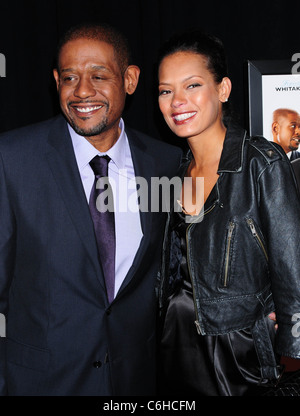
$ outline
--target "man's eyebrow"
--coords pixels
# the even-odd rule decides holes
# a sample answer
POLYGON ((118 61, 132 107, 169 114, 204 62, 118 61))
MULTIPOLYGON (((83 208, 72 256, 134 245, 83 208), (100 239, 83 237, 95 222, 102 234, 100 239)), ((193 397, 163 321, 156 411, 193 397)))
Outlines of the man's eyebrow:
MULTIPOLYGON (((108 71, 110 70, 106 67, 101 65, 94 65, 87 69, 90 70, 103 70, 108 71)), ((75 72, 76 70, 72 68, 65 68, 61 70, 61 73, 68 72, 75 72)))
POLYGON ((60 73, 61 71, 61 73, 68 72, 72 72, 75 70, 71 68, 64 68, 66 69, 61 69, 60 73))
POLYGON ((90 67, 92 68, 90 69, 95 70, 102 70, 109 71, 109 70, 106 66, 98 65, 94 65, 90 67))

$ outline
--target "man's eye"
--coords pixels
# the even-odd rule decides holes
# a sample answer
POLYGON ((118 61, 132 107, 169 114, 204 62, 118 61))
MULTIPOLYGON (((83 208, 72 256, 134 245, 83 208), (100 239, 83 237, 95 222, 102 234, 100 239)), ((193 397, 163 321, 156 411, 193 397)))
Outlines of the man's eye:
POLYGON ((199 87, 202 85, 198 83, 194 83, 192 84, 191 84, 187 87, 190 89, 197 88, 195 87, 199 87))
POLYGON ((72 76, 66 76, 62 78, 63 82, 67 83, 73 81, 74 79, 74 77, 72 76))

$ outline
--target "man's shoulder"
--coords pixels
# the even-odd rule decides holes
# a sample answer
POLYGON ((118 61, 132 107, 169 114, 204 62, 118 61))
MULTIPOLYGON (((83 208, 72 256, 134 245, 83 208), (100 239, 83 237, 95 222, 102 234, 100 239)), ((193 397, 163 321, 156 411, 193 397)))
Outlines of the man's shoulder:
POLYGON ((143 132, 137 130, 130 127, 126 127, 126 133, 128 138, 130 142, 134 141, 144 147, 147 152, 154 155, 160 155, 165 156, 166 152, 170 152, 175 155, 182 155, 182 149, 177 146, 167 143, 162 140, 153 137, 143 132))
POLYGON ((294 150, 291 152, 291 156, 290 160, 293 161, 298 160, 300 157, 300 152, 296 150, 294 150))
MULTIPOLYGON (((64 123, 64 119, 60 116, 56 116, 46 120, 7 131, 0 134, 0 146, 2 145, 4 146, 6 142, 12 144, 13 142, 17 142, 22 141, 26 138, 27 140, 31 138, 32 139, 37 138, 41 139, 43 136, 47 136, 49 132, 55 125, 58 126, 63 123, 64 123)), ((28 141, 25 142, 28 144, 28 141)))
POLYGON ((295 171, 299 172, 300 174, 300 158, 298 158, 293 160, 292 159, 291 164, 295 171))

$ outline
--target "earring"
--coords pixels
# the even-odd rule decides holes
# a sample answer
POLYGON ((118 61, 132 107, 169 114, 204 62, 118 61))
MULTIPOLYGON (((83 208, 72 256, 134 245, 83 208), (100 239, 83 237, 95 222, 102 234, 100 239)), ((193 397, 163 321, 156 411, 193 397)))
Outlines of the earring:
POLYGON ((228 98, 227 99, 226 97, 225 102, 228 102, 228 98))

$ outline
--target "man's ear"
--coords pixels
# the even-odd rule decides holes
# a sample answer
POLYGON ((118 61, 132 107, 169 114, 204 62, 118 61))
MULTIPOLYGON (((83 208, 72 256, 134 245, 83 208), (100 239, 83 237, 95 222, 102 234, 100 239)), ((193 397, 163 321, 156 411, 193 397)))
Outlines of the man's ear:
POLYGON ((140 68, 138 66, 134 65, 130 65, 126 70, 124 77, 125 86, 125 90, 127 94, 132 95, 135 91, 137 87, 139 79, 140 72, 140 68))
POLYGON ((56 83, 57 91, 59 88, 59 74, 57 69, 55 69, 54 68, 53 73, 56 83))
POLYGON ((273 122, 272 125, 272 133, 277 135, 279 132, 279 126, 278 122, 273 122))

